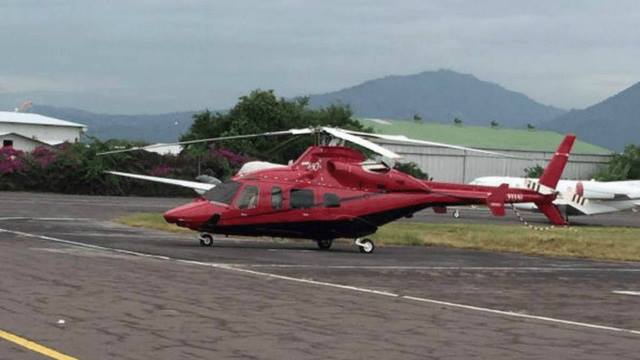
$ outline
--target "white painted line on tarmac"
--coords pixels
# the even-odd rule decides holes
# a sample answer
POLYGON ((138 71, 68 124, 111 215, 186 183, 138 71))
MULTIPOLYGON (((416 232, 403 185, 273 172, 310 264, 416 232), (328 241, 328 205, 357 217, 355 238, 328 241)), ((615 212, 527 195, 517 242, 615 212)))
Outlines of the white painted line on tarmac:
POLYGON ((425 303, 440 305, 449 307, 499 315, 510 317, 514 317, 585 328, 617 332, 636 335, 640 335, 640 330, 635 330, 573 321, 533 315, 481 307, 449 302, 426 298, 403 295, 384 291, 353 286, 300 278, 257 271, 226 264, 204 262, 180 259, 115 248, 112 248, 55 238, 47 236, 4 229, 0 228, 0 232, 8 233, 65 244, 93 249, 110 251, 148 258, 163 260, 167 260, 178 263, 216 268, 263 277, 284 280, 294 282, 353 291, 425 303))
MULTIPOLYGON (((503 271, 508 272, 512 271, 537 272, 640 272, 640 267, 636 268, 600 267, 556 267, 552 266, 548 267, 484 267, 470 266, 466 267, 452 266, 396 266, 374 265, 312 265, 290 264, 245 264, 240 263, 236 264, 231 264, 236 267, 249 268, 270 268, 293 269, 307 269, 364 270, 419 270, 442 271, 503 271)), ((302 250, 304 251, 311 252, 310 250, 302 250)), ((296 252, 299 250, 291 250, 296 252)))
POLYGON ((48 221, 84 221, 93 220, 89 218, 75 218, 63 217, 59 218, 53 217, 39 217, 41 218, 35 217, 0 217, 0 221, 18 221, 25 220, 48 221))
POLYGON ((590 328, 595 329, 629 333, 637 335, 640 335, 640 331, 620 328, 600 325, 559 319, 541 316, 532 315, 520 313, 473 306, 454 303, 410 296, 403 296, 403 298, 416 301, 452 307, 483 312, 496 314, 529 319, 545 321, 555 323, 590 328))
POLYGON ((617 291, 612 291, 612 293, 624 295, 640 296, 640 291, 631 291, 615 290, 617 291))

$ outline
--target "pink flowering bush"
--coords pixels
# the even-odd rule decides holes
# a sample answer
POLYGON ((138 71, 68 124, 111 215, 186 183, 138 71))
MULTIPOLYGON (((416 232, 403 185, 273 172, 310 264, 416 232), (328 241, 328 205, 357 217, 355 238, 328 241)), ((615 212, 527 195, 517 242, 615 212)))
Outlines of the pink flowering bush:
POLYGON ((47 167, 51 164, 56 161, 56 153, 48 147, 43 146, 39 146, 31 152, 31 156, 35 163, 39 165, 43 168, 47 167))
POLYGON ((153 176, 168 176, 173 170, 173 168, 167 164, 161 164, 159 165, 154 167, 149 173, 153 176))
POLYGON ((0 148, 0 174, 10 174, 22 170, 24 166, 23 159, 23 151, 15 150, 12 146, 8 146, 0 148))
POLYGON ((230 166, 235 167, 240 166, 249 160, 249 158, 245 156, 236 153, 228 149, 224 148, 218 149, 212 149, 210 152, 212 156, 218 156, 223 158, 228 161, 230 166))

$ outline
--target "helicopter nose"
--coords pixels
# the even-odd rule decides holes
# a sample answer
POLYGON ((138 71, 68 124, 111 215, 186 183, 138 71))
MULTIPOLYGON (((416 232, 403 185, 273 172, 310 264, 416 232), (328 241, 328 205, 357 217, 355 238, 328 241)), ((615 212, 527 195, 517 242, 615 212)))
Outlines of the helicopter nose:
POLYGON ((170 210, 164 213, 163 217, 168 223, 172 223, 182 227, 197 228, 204 224, 213 216, 215 209, 213 205, 208 201, 197 201, 170 210))

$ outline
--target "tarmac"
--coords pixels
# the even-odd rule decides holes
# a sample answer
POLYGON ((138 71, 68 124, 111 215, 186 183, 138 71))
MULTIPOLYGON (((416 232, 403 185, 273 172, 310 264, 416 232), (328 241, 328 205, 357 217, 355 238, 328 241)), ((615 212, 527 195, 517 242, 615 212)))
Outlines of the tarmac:
MULTIPOLYGON (((478 358, 505 359, 639 359, 640 346, 640 263, 591 261, 567 258, 549 258, 433 247, 378 246, 374 254, 360 254, 350 241, 338 241, 330 251, 319 251, 313 242, 218 238, 211 249, 200 247, 193 234, 174 234, 128 227, 111 222, 114 217, 133 212, 159 212, 183 203, 185 199, 77 196, 0 192, 0 359, 76 358, 81 359, 247 359, 455 359, 478 358)), ((418 214, 413 221, 480 221, 488 215, 479 210, 463 210, 461 219, 427 213, 418 214)), ((612 220, 639 226, 640 214, 624 213, 612 220)), ((597 226, 610 221, 605 218, 587 218, 597 226)))

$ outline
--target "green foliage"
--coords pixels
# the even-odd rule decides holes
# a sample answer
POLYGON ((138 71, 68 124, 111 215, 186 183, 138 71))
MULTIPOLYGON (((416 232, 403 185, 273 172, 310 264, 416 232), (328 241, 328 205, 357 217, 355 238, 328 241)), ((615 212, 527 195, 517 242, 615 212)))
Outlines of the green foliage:
POLYGON ((179 156, 169 155, 161 155, 144 151, 96 156, 97 153, 119 147, 137 146, 142 144, 116 140, 102 142, 94 138, 88 143, 64 144, 57 148, 40 147, 29 153, 20 153, 17 157, 21 165, 17 170, 3 172, 0 176, 0 190, 15 190, 68 193, 74 194, 127 195, 139 195, 194 196, 193 190, 110 175, 104 172, 110 170, 186 179, 194 179, 198 174, 198 164, 204 173, 224 179, 229 177, 237 171, 240 165, 239 157, 233 153, 221 151, 210 151, 197 156, 186 152, 179 156))
MULTIPOLYGON (((65 144, 57 148, 39 147, 31 153, 23 153, 7 147, 0 151, 0 190, 19 190, 87 194, 120 195, 171 195, 194 196, 193 190, 167 185, 147 182, 105 174, 109 170, 185 179, 193 179, 200 174, 210 175, 224 180, 235 174, 243 163, 254 158, 284 163, 300 154, 315 140, 309 136, 293 138, 274 138, 262 137, 239 141, 228 141, 209 146, 205 144, 197 144, 190 146, 178 156, 139 151, 96 156, 98 152, 144 145, 143 143, 118 140, 101 141, 91 137, 87 143, 65 144)), ((327 126, 363 131, 371 131, 352 118, 350 108, 340 105, 333 105, 317 110, 308 108, 308 97, 291 100, 276 97, 273 92, 256 90, 245 96, 227 113, 213 113, 207 111, 194 115, 193 127, 180 139, 184 141, 205 138, 249 134, 310 127, 327 126)))
POLYGON ((397 163, 395 167, 395 169, 408 174, 416 178, 421 179, 427 180, 429 178, 427 173, 423 172, 418 166, 416 163, 412 162, 407 162, 409 163, 397 163))
POLYGON ((631 144, 626 146, 624 152, 620 154, 616 154, 605 169, 602 170, 596 177, 598 180, 605 181, 640 179, 640 146, 631 144))
POLYGON ((529 167, 524 169, 525 177, 530 178, 538 178, 543 174, 544 170, 544 169, 541 165, 537 164, 535 166, 529 167))
MULTIPOLYGON (((292 100, 277 97, 272 90, 268 91, 256 90, 246 96, 242 96, 237 104, 229 111, 225 113, 214 113, 207 111, 195 115, 193 124, 189 131, 181 137, 181 141, 185 141, 206 138, 259 133, 285 130, 293 128, 302 128, 322 126, 329 126, 362 131, 371 131, 366 129, 356 120, 352 119, 352 113, 348 106, 340 105, 333 105, 320 109, 311 109, 308 105, 309 99, 305 97, 292 100)), ((309 137, 304 137, 293 139, 288 138, 259 137, 251 139, 220 142, 210 146, 218 148, 227 148, 237 153, 264 160, 285 163, 301 154, 314 141, 309 137), (287 143, 280 147, 274 146, 287 140, 287 143)), ((187 151, 197 154, 204 153, 208 146, 204 144, 191 146, 187 151)))

